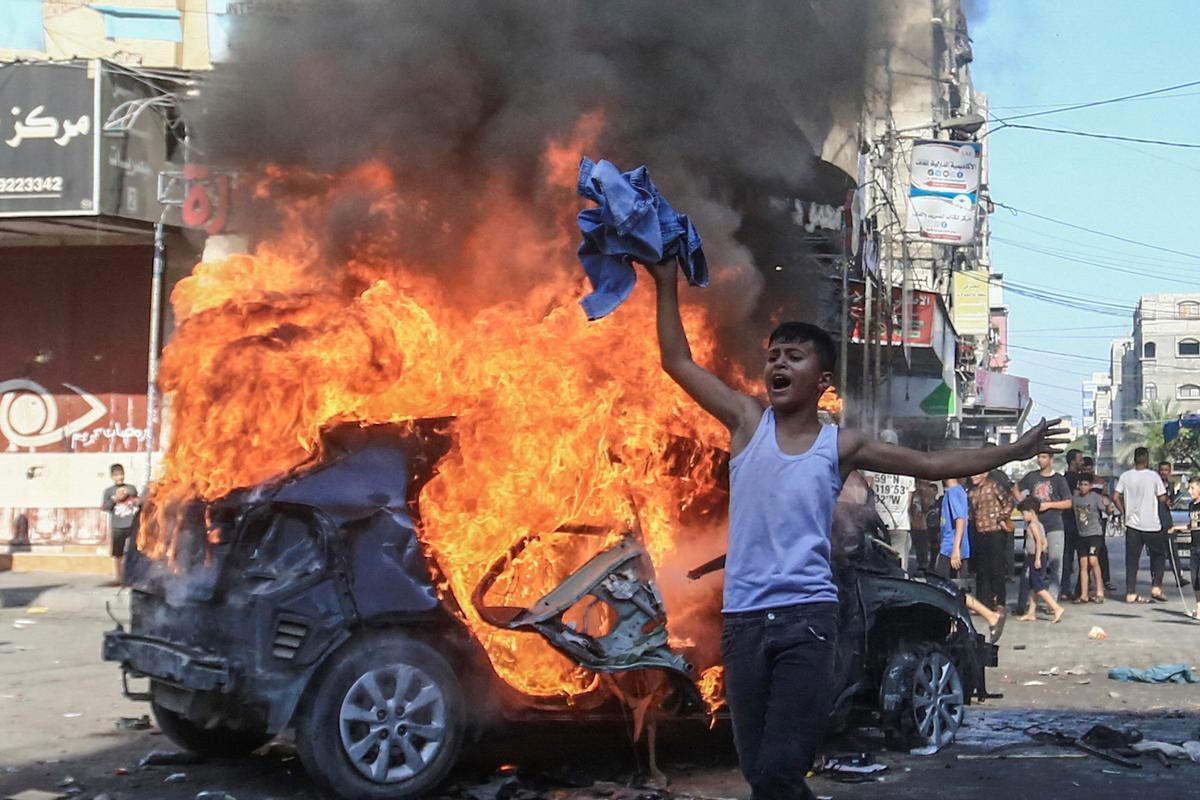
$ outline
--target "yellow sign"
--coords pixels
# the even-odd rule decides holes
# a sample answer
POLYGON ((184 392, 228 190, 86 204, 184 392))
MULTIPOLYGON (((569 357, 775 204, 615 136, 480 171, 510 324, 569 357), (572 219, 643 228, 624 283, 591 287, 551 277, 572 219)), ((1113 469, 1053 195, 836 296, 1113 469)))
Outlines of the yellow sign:
POLYGON ((954 327, 959 335, 987 336, 990 328, 989 273, 985 271, 964 271, 953 274, 953 311, 952 316, 954 327))

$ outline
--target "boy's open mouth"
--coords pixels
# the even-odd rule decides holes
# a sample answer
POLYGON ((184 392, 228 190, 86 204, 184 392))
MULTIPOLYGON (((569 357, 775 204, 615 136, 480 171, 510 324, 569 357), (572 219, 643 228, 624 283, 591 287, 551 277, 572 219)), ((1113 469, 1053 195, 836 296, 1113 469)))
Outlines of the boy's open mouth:
POLYGON ((791 382, 791 378, 785 374, 781 373, 776 373, 771 376, 770 383, 770 388, 773 390, 783 390, 790 386, 791 382))

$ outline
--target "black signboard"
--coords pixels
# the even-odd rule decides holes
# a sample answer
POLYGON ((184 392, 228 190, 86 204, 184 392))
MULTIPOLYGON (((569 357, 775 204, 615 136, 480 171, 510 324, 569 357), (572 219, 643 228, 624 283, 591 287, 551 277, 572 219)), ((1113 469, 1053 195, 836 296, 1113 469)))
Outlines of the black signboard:
POLYGON ((91 215, 97 213, 96 159, 99 133, 103 120, 97 119, 99 62, 72 61, 68 62, 0 64, 0 217, 60 215, 91 215))

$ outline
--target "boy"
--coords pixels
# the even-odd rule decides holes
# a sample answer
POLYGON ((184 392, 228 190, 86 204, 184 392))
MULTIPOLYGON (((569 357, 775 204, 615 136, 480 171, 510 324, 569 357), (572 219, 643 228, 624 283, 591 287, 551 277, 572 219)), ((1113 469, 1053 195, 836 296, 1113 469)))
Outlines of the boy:
POLYGON ((1073 602, 1078 604, 1089 602, 1089 570, 1095 590, 1095 603, 1104 603, 1104 587, 1099 557, 1103 541, 1103 533, 1100 522, 1103 502, 1100 496, 1091 491, 1095 477, 1088 473, 1079 473, 1076 478, 1076 493, 1073 499, 1073 504, 1077 530, 1077 549, 1079 556, 1079 595, 1073 602))
POLYGON ((838 593, 832 577, 830 534, 834 502, 849 472, 859 469, 937 479, 964 472, 975 473, 1063 445, 1065 431, 1044 420, 1012 444, 987 449, 920 452, 875 440, 858 431, 823 425, 817 415, 817 401, 831 385, 837 352, 827 332, 807 323, 784 323, 770 335, 764 374, 769 404, 733 389, 694 362, 681 321, 677 293, 678 269, 674 261, 647 267, 657 289, 657 337, 664 371, 730 432, 730 531, 725 573, 722 648, 726 671, 726 688, 741 769, 752 789, 752 800, 815 797, 803 780, 815 757, 832 698, 829 691, 838 633, 838 593))
POLYGON ((1196 549, 1200 542, 1200 476, 1194 476, 1189 479, 1187 490, 1191 501, 1189 505, 1189 520, 1187 526, 1177 526, 1175 530, 1188 530, 1190 534, 1190 548, 1191 582, 1194 592, 1196 605, 1188 615, 1195 619, 1200 617, 1200 559, 1196 549))
POLYGON ((110 475, 113 485, 106 488, 102 496, 102 510, 109 513, 110 552, 113 559, 115 577, 114 586, 122 586, 122 564, 126 545, 131 533, 140 503, 137 490, 133 485, 125 483, 125 475, 123 466, 117 462, 110 466, 110 475))
POLYGON ((1016 619, 1023 621, 1036 621, 1036 599, 1040 598, 1054 614, 1052 623, 1058 623, 1064 614, 1064 610, 1049 589, 1049 579, 1047 575, 1047 541, 1044 529, 1038 517, 1043 503, 1032 494, 1022 499, 1018 506, 1026 525, 1026 537, 1033 537, 1032 555, 1027 566, 1030 591, 1026 613, 1016 619))

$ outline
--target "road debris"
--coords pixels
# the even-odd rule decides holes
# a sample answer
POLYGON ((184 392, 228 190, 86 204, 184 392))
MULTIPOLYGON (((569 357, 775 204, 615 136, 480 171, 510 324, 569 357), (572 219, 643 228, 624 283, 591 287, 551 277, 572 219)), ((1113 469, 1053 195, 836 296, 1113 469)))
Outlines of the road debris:
POLYGON ((1030 680, 1022 683, 1021 686, 1042 686, 1046 685, 1045 682, 1037 680, 1030 680))
POLYGON ((238 799, 224 791, 205 790, 198 793, 194 796, 193 800, 236 800, 238 799))
POLYGON ((114 724, 115 728, 121 730, 132 730, 134 731, 151 729, 153 727, 149 715, 143 715, 140 717, 120 717, 114 724))
POLYGON ((35 620, 24 618, 19 618, 13 621, 13 625, 14 629, 21 629, 38 624, 35 620))
POLYGON ((1187 664, 1163 664, 1145 669, 1138 669, 1124 666, 1112 667, 1107 676, 1112 680, 1146 683, 1162 684, 1169 683, 1200 683, 1200 678, 1187 664))
POLYGON ((164 779, 164 783, 179 783, 186 782, 188 778, 187 774, 182 772, 178 772, 176 773, 172 773, 164 779))
POLYGON ((31 607, 26 609, 25 613, 29 615, 34 615, 45 614, 50 610, 46 607, 31 607))
POLYGON ((178 765, 189 765, 198 763, 202 759, 197 754, 186 751, 152 751, 142 758, 137 765, 139 769, 151 766, 178 765))
POLYGON ((1098 640, 1102 641, 1107 639, 1107 635, 1103 629, 1098 626, 1093 626, 1089 631, 1087 635, 1089 639, 1098 640))
POLYGON ((41 790, 30 789, 24 790, 16 794, 6 796, 4 800, 58 800, 62 797, 62 793, 49 792, 41 790))
POLYGON ((1186 741, 1179 745, 1158 741, 1142 741, 1131 745, 1132 749, 1139 752, 1155 752, 1169 758, 1187 759, 1200 764, 1200 741, 1186 741))

